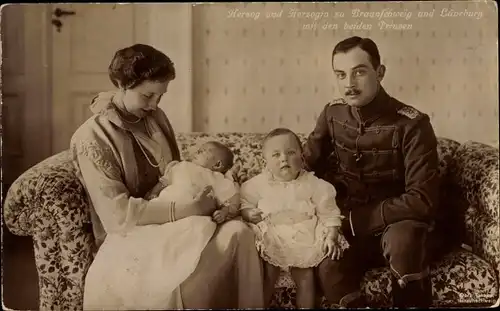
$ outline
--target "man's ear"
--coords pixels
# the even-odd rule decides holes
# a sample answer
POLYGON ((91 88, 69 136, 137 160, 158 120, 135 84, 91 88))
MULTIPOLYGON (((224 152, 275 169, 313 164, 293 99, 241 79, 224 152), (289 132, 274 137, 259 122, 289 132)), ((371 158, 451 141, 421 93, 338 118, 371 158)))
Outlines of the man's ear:
POLYGON ((385 65, 380 65, 378 69, 377 70, 377 79, 380 83, 382 81, 384 77, 386 72, 386 68, 385 65))

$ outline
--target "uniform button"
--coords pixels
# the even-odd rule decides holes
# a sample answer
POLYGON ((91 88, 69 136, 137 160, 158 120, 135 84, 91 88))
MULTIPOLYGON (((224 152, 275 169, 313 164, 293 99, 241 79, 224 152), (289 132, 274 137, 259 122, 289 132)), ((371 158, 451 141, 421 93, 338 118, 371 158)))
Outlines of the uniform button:
POLYGON ((377 128, 376 131, 377 134, 380 134, 381 131, 380 128, 377 128))
POLYGON ((343 129, 346 129, 347 127, 347 125, 345 123, 342 125, 343 129))
POLYGON ((377 153, 378 152, 377 148, 373 148, 372 151, 373 153, 377 153))

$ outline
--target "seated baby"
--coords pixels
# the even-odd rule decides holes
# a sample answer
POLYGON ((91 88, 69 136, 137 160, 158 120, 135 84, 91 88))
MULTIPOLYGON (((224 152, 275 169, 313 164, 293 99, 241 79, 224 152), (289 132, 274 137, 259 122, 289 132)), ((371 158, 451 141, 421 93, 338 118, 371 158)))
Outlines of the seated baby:
POLYGON ((234 156, 231 150, 226 146, 221 143, 214 141, 210 141, 203 144, 195 153, 192 159, 188 161, 173 161, 168 164, 163 175, 160 179, 158 184, 146 195, 146 199, 150 199, 158 196, 168 198, 168 200, 176 202, 191 202, 194 197, 207 186, 213 189, 212 193, 215 199, 218 208, 212 216, 213 220, 217 223, 221 223, 237 216, 239 212, 239 206, 240 202, 238 185, 234 182, 232 177, 234 156))

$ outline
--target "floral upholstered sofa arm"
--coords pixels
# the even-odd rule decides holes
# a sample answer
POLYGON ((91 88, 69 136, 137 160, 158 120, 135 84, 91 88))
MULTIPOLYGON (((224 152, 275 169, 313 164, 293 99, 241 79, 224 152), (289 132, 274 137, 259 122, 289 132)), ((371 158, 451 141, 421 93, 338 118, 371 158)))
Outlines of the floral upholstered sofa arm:
POLYGON ((499 195, 499 149, 491 146, 476 142, 466 142, 459 147, 455 154, 455 160, 451 175, 454 183, 457 187, 457 192, 461 193, 465 202, 464 207, 465 228, 466 236, 465 244, 472 248, 473 252, 488 261, 495 268, 497 275, 497 279, 500 275, 500 218, 499 195))
POLYGON ((83 290, 84 278, 92 259, 93 236, 90 227, 90 218, 87 200, 83 187, 75 175, 69 151, 65 151, 49 158, 39 163, 22 174, 12 185, 8 191, 4 205, 4 219, 9 230, 14 234, 33 237, 36 266, 38 270, 40 310, 80 310, 83 302, 83 290))

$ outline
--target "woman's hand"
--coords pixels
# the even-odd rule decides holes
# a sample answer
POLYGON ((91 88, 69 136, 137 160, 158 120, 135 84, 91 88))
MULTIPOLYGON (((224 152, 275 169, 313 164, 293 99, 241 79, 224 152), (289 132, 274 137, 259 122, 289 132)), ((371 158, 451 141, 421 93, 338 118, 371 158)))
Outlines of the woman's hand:
POLYGON ((167 188, 160 182, 158 182, 144 197, 144 199, 149 200, 150 200, 157 197, 164 188, 167 188))
POLYGON ((251 223, 256 224, 262 221, 262 211, 257 208, 244 208, 246 209, 242 209, 241 212, 242 218, 246 221, 251 223))
POLYGON ((323 249, 326 253, 327 257, 331 258, 333 260, 339 260, 342 256, 342 250, 338 242, 339 234, 339 228, 337 227, 332 227, 334 228, 329 228, 328 234, 326 236, 323 245, 323 249))
POLYGON ((195 210, 195 214, 202 216, 212 216, 212 215, 216 209, 216 202, 213 196, 212 191, 213 190, 211 186, 208 186, 198 193, 193 202, 193 207, 195 210))

